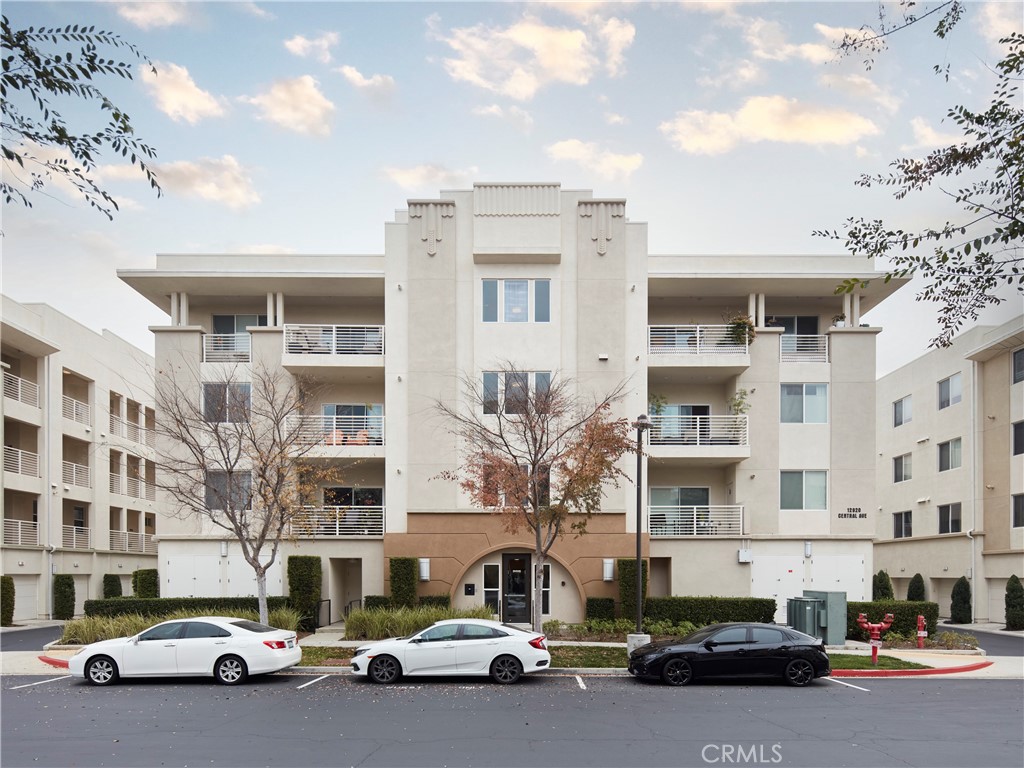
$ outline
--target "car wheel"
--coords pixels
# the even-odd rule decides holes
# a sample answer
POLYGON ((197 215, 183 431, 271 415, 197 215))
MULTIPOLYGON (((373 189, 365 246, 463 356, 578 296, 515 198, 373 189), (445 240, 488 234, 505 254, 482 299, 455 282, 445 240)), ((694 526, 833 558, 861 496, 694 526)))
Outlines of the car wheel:
POLYGON ((107 656, 99 656, 89 661, 85 669, 86 678, 91 684, 99 686, 111 685, 117 681, 119 675, 115 662, 107 656))
POLYGON ((390 684, 395 682, 401 677, 401 668, 398 660, 391 656, 383 655, 374 658, 370 664, 368 672, 369 677, 376 683, 385 684, 390 684))
POLYGON ((691 665, 687 660, 679 658, 674 658, 665 663, 661 674, 661 678, 664 683, 675 686, 683 686, 688 684, 692 679, 693 675, 691 665))
POLYGON ((814 669, 810 662, 804 659, 795 659, 790 661, 785 670, 785 679, 788 684, 800 687, 808 685, 814 678, 814 669))
POLYGON ((225 656, 217 661, 214 670, 214 675, 217 681, 224 685, 235 685, 244 682, 248 675, 246 664, 242 659, 236 656, 225 656))
POLYGON ((503 684, 510 684, 514 683, 521 677, 523 670, 521 662, 516 658, 512 656, 505 655, 499 657, 492 662, 490 672, 491 677, 496 683, 503 684))

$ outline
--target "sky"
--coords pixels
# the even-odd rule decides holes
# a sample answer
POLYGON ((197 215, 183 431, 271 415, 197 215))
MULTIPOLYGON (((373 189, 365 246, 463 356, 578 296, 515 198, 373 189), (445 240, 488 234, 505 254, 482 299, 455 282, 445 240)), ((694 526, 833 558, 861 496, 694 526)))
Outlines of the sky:
MULTIPOLYGON (((146 54, 158 71, 136 66, 133 80, 104 79, 102 91, 130 117, 137 137, 154 147, 161 197, 120 156, 102 156, 93 175, 121 206, 111 222, 55 182, 32 205, 3 204, 2 292, 20 302, 46 302, 95 330, 106 328, 152 353, 151 327, 169 319, 116 278, 117 268, 153 268, 157 253, 383 253, 384 223, 411 198, 437 197, 441 189, 468 189, 475 182, 550 182, 626 200, 629 219, 648 222, 651 254, 836 254, 843 243, 813 236, 814 230, 837 229, 851 216, 880 217, 906 228, 956 217, 937 191, 896 201, 888 190, 856 186, 861 173, 884 173, 893 159, 924 154, 961 137, 945 114, 955 104, 983 110, 992 95, 992 65, 1004 55, 997 39, 1022 27, 1020 2, 969 2, 964 20, 945 40, 936 39, 926 21, 901 33, 868 67, 861 56, 838 57, 835 46, 844 32, 878 20, 875 2, 530 2, 287 2, 6 2, 2 9, 14 27, 86 25, 116 33, 146 54), (934 66, 949 67, 947 78, 934 74, 934 66)), ((923 353, 937 330, 935 307, 915 302, 912 283, 865 318, 884 329, 877 344, 880 375, 923 353)), ((95 104, 55 103, 74 128, 102 126, 95 104)), ((999 324, 1022 311, 1021 294, 1008 294, 1008 301, 980 319, 999 324)))

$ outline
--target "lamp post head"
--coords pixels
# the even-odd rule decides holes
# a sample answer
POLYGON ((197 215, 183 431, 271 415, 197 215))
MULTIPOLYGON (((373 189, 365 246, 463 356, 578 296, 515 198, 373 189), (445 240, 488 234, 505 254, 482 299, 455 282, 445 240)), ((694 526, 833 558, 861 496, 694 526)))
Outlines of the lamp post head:
POLYGON ((635 421, 632 426, 638 430, 642 431, 647 429, 650 427, 651 423, 650 419, 646 413, 639 415, 635 421))

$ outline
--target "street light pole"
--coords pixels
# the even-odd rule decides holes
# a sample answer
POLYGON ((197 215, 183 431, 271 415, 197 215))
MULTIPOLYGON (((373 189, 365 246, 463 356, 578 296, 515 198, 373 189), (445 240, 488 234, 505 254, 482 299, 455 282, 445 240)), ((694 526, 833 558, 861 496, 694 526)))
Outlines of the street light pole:
POLYGON ((650 420, 647 414, 641 414, 633 424, 637 431, 636 442, 637 467, 636 480, 637 495, 636 506, 636 634, 642 634, 642 613, 643 605, 642 600, 643 590, 642 567, 642 516, 643 504, 642 451, 643 432, 650 427, 650 420))

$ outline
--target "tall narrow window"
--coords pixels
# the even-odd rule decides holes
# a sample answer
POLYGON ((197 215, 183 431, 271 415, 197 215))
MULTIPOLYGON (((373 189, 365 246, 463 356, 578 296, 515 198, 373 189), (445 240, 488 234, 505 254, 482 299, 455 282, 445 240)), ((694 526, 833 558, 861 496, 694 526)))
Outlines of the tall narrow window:
POLYGON ((1012 498, 1011 526, 1015 528, 1024 527, 1024 494, 1014 494, 1012 498))
POLYGON ((499 374, 496 372, 485 372, 483 376, 483 402, 485 414, 498 414, 500 411, 500 397, 499 374))
POLYGON ((909 422, 912 420, 912 396, 908 395, 894 402, 893 403, 893 428, 897 427, 909 422))
POLYGON ((500 564, 496 563, 486 563, 483 567, 483 597, 484 605, 489 606, 493 614, 498 614, 500 610, 500 564))
POLYGON ((939 526, 939 533, 942 534, 961 532, 961 504, 960 502, 938 506, 939 526))
POLYGON ((550 321, 550 280, 537 280, 535 283, 535 306, 534 321, 540 323, 546 323, 550 321))
POLYGON ((1024 382, 1024 348, 1016 350, 1012 354, 1012 382, 1017 383, 1024 382))
POLYGON ((896 512, 893 517, 894 523, 894 527, 893 538, 905 538, 912 536, 912 514, 910 511, 896 512))
POLYGON ((893 483, 899 483, 912 479, 912 458, 910 453, 893 458, 893 483))
POLYGON ((497 322, 498 316, 498 281, 491 279, 483 280, 483 314, 482 318, 483 322, 497 322))
POLYGON ((508 323, 517 322, 527 322, 529 318, 529 281, 523 280, 504 280, 504 322, 508 323))
POLYGON ((962 377, 960 373, 957 373, 939 382, 938 387, 938 407, 940 410, 961 402, 962 396, 962 377))
POLYGON ((1024 421, 1013 423, 1012 428, 1012 455, 1019 455, 1024 454, 1024 421))
POLYGON ((542 614, 550 614, 551 566, 548 562, 543 565, 542 586, 542 614))
POLYGON ((942 472, 961 467, 962 462, 961 437, 938 444, 939 471, 942 472))

